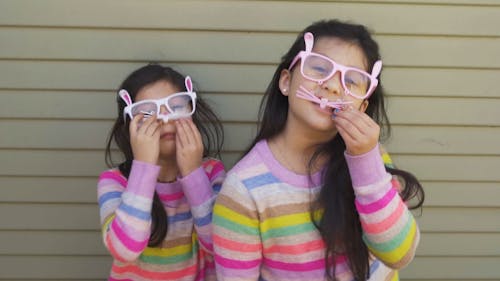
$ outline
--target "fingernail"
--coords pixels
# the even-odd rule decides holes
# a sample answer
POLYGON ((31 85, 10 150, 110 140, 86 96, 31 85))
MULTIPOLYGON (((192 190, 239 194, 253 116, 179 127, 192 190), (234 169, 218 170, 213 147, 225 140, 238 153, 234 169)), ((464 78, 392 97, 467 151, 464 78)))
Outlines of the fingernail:
POLYGON ((337 116, 336 115, 340 110, 337 108, 335 108, 332 115, 332 119, 333 119, 337 116))

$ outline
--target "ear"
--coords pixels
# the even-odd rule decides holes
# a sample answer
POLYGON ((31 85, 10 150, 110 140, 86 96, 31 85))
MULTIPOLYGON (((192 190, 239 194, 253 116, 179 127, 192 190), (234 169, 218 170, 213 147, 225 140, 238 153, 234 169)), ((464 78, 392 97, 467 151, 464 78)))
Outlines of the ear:
POLYGON ((120 98, 125 102, 127 106, 131 104, 132 104, 132 102, 131 98, 129 94, 126 90, 122 89, 121 89, 118 94, 119 94, 120 98))
POLYGON ((364 112, 365 112, 369 104, 369 102, 366 98, 365 101, 364 99, 360 106, 359 111, 364 112))
POLYGON ((190 76, 186 76, 185 80, 185 84, 187 91, 187 92, 191 92, 193 91, 193 87, 192 82, 190 76))
POLYGON ((290 91, 290 87, 291 75, 290 71, 287 69, 283 69, 281 72, 279 80, 279 87, 281 91, 281 92, 284 96, 288 96, 290 91))

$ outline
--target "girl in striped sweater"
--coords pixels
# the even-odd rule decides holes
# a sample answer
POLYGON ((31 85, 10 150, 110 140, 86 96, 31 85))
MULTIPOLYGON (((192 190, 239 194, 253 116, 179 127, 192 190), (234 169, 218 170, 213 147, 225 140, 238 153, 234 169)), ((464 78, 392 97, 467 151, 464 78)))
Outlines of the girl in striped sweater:
POLYGON ((219 281, 230 280, 347 280, 398 280, 398 270, 412 261, 419 239, 419 229, 405 202, 414 197, 417 208, 423 203, 423 190, 416 178, 409 173, 392 167, 387 154, 381 153, 379 146, 380 125, 388 124, 379 75, 382 67, 377 44, 363 26, 331 20, 314 23, 303 31, 282 59, 266 92, 261 107, 262 116, 259 131, 248 152, 228 174, 214 208, 214 245, 217 276, 219 281))
POLYGON ((118 115, 108 140, 106 151, 106 163, 113 168, 101 173, 98 184, 98 194, 103 240, 113 259, 109 280, 215 280, 215 271, 212 252, 211 225, 213 204, 225 174, 221 161, 205 157, 213 153, 219 154, 222 142, 222 126, 215 114, 194 91, 191 80, 170 68, 151 63, 131 73, 121 85, 118 97, 118 115), (116 165, 112 158, 112 144, 114 140, 123 156, 123 161, 116 165), (202 133, 206 141, 202 141, 202 133))

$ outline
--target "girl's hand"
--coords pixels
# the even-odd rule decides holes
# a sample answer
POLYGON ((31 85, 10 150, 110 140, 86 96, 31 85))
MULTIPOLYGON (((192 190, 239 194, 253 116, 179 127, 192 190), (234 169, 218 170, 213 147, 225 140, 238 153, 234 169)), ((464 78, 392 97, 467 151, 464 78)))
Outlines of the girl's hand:
POLYGON ((176 154, 177 164, 182 177, 187 175, 202 165, 203 148, 204 150, 201 134, 191 118, 187 119, 181 119, 175 120, 176 132, 176 154))
POLYGON ((129 127, 130 135, 130 141, 135 161, 136 160, 157 165, 159 154, 159 144, 161 123, 157 119, 156 114, 145 119, 142 114, 134 117, 131 122, 129 127))
POLYGON ((349 155, 360 155, 370 151, 377 145, 380 133, 380 128, 378 124, 365 113, 351 108, 347 110, 343 110, 336 112, 334 118, 337 130, 343 139, 346 145, 346 150, 349 155))

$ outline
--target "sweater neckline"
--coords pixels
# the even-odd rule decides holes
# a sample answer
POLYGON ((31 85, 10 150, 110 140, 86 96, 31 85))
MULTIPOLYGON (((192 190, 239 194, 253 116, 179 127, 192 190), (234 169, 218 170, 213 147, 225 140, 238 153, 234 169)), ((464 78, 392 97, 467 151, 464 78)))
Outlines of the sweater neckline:
POLYGON ((308 188, 320 186, 323 169, 311 175, 303 174, 298 174, 288 169, 281 164, 275 157, 270 148, 267 140, 261 140, 255 145, 256 151, 260 154, 271 173, 276 177, 283 182, 290 184, 294 186, 298 186, 308 188))

